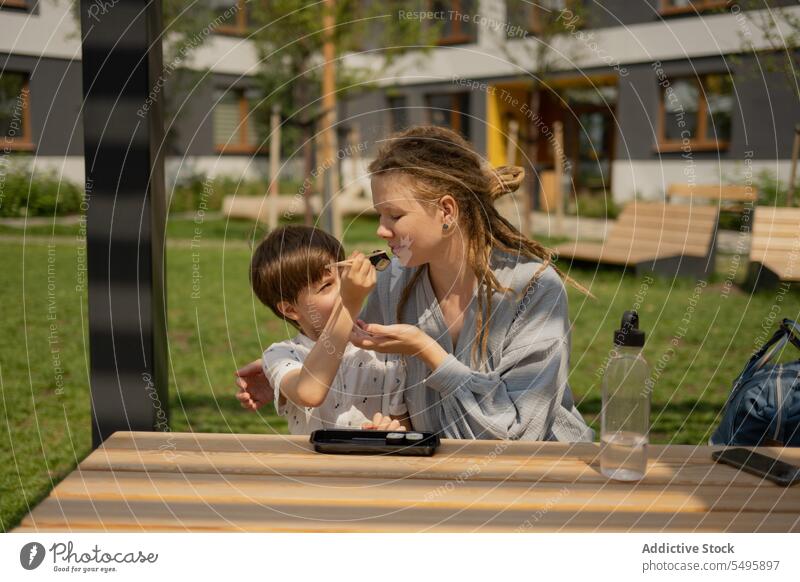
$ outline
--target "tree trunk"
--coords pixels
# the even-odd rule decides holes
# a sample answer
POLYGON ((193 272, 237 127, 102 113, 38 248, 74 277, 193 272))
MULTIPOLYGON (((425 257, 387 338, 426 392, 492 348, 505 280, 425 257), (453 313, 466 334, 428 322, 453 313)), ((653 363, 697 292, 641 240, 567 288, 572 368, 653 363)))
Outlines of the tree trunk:
POLYGON ((313 162, 313 125, 310 123, 304 126, 304 144, 303 148, 304 152, 305 168, 305 174, 308 187, 304 189, 304 224, 308 226, 312 226, 314 221, 313 210, 311 204, 311 198, 315 191, 316 181, 310 179, 314 171, 313 162))
POLYGON ((537 174, 538 156, 538 142, 540 135, 537 119, 539 118, 539 113, 541 101, 540 90, 537 84, 534 84, 531 90, 529 107, 531 112, 528 125, 527 152, 528 158, 532 167, 528 173, 527 184, 526 203, 524 208, 526 215, 522 223, 525 229, 524 235, 531 238, 532 234, 533 224, 531 218, 531 214, 533 207, 533 197, 537 189, 539 178, 537 174))

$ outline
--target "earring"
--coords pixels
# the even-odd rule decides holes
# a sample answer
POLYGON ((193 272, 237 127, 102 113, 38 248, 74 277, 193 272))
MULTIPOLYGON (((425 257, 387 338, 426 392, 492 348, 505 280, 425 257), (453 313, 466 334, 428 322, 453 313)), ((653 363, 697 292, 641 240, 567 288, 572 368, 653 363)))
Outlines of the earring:
POLYGON ((445 231, 449 229, 449 225, 448 223, 444 223, 442 227, 443 230, 445 231))

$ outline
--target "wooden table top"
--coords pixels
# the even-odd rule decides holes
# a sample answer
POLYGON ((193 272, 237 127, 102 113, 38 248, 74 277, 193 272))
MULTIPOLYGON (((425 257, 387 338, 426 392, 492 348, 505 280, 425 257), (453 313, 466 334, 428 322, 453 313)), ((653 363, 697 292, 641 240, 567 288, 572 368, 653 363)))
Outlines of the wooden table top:
MULTIPOLYGON (((637 483, 611 482, 599 473, 599 444, 445 440, 434 458, 326 455, 314 453, 306 436, 118 432, 92 453, 27 516, 15 531, 333 531, 341 532, 590 531, 686 531, 777 532, 800 531, 800 487, 785 488, 713 462, 709 456, 716 447, 678 445, 650 446, 647 478, 637 483)), ((800 465, 800 449, 764 448, 761 452, 800 465)))

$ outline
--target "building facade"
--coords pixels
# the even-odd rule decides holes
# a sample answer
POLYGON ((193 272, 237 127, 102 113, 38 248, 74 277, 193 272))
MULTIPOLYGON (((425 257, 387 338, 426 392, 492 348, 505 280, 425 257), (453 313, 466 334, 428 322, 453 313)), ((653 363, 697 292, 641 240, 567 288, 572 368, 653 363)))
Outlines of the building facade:
MULTIPOLYGON (((800 108, 795 91, 783 73, 766 69, 764 59, 773 47, 752 18, 758 14, 731 2, 712 0, 625 0, 516 2, 512 0, 421 2, 422 9, 392 13, 390 17, 430 20, 440 27, 439 42, 425 52, 412 50, 389 69, 381 69, 374 51, 348 57, 344 63, 380 69, 379 88, 352 93, 338 105, 340 141, 354 129, 365 143, 364 164, 374 154, 376 142, 392 131, 420 122, 450 126, 471 140, 492 165, 515 163, 534 169, 537 175, 553 170, 558 155, 576 192, 611 197, 617 202, 662 196, 668 184, 740 182, 753 173, 765 170, 786 181, 795 127, 800 121, 800 108), (531 161, 526 143, 534 132, 538 133, 536 158, 531 161), (518 147, 509 146, 510 135, 516 135, 518 147), (564 133, 562 142, 555 139, 557 127, 564 133), (550 37, 554 20, 560 32, 550 37), (756 58, 750 46, 764 52, 756 58)), ((83 156, 79 30, 70 1, 10 0, 0 8, 0 59, 4 60, 2 94, 6 140, 22 155, 29 154, 37 167, 51 167, 77 183, 83 180, 83 156), (21 108, 18 94, 27 94, 21 108)), ((252 77, 260 63, 247 37, 247 7, 244 0, 214 1, 222 20, 201 39, 186 65, 204 73, 177 103, 180 109, 166 146, 169 176, 199 172, 251 177, 265 176, 268 166, 262 136, 250 115, 259 100, 252 77)), ((380 33, 366 43, 379 50, 380 33)), ((303 167, 299 160, 291 160, 295 172, 303 167)))

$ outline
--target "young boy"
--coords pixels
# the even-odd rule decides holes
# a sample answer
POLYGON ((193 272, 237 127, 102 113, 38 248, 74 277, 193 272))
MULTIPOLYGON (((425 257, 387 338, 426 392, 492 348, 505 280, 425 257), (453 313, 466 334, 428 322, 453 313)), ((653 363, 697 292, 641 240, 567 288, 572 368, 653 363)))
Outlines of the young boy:
POLYGON ((274 390, 276 411, 286 418, 291 434, 306 434, 321 428, 372 428, 374 423, 391 430, 410 428, 403 396, 405 377, 403 362, 395 356, 362 350, 349 343, 349 337, 363 302, 377 281, 375 269, 362 253, 353 253, 350 264, 339 274, 338 268, 327 266, 345 258, 340 242, 322 230, 303 226, 287 226, 272 231, 257 247, 251 260, 250 275, 252 287, 259 300, 300 332, 293 338, 270 346, 263 354, 264 373, 274 390), (387 421, 384 416, 403 418, 387 421))

